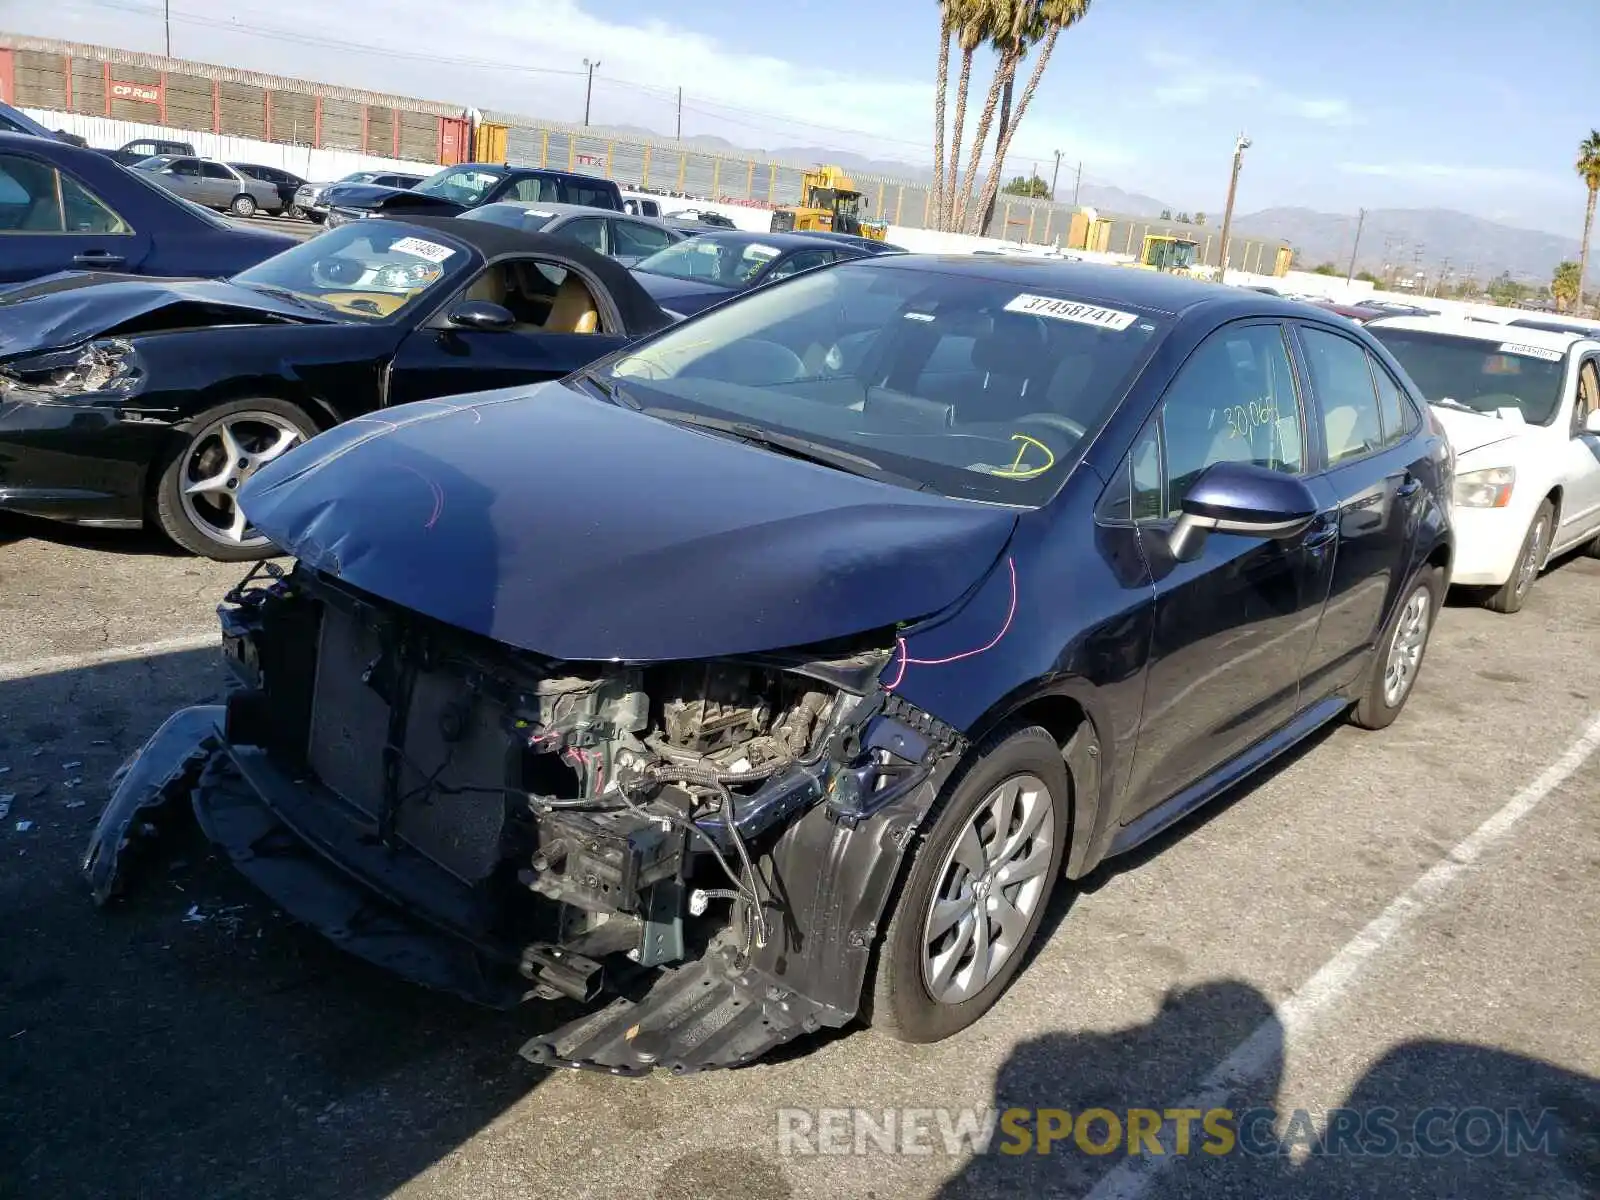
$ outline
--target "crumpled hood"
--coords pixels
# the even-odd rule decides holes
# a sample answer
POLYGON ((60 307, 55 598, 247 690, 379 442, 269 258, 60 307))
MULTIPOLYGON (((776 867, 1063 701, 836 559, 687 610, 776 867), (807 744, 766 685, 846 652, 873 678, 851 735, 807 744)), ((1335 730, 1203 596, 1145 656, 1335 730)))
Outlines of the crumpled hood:
POLYGON ((403 406, 338 426, 262 469, 241 490, 241 502, 254 526, 299 560, 391 602, 527 650, 562 659, 653 661, 772 651, 879 629, 941 610, 958 600, 993 567, 1016 526, 1014 512, 879 483, 650 417, 552 384, 403 406))
POLYGON ((205 312, 207 323, 216 324, 219 312, 227 324, 302 322, 309 320, 307 311, 264 294, 220 280, 153 279, 97 273, 55 275, 0 292, 0 362, 21 355, 66 348, 94 337, 112 335, 136 320, 141 334, 161 328, 163 322, 149 320, 152 314, 165 313, 172 328, 188 327, 205 312))
POLYGON ((1527 425, 1494 416, 1468 412, 1431 404, 1430 409, 1444 428, 1457 456, 1514 438, 1529 431, 1527 425))
POLYGON ((406 211, 446 216, 466 211, 466 206, 448 199, 410 190, 371 184, 334 184, 320 198, 331 206, 365 211, 382 212, 402 209, 406 211))

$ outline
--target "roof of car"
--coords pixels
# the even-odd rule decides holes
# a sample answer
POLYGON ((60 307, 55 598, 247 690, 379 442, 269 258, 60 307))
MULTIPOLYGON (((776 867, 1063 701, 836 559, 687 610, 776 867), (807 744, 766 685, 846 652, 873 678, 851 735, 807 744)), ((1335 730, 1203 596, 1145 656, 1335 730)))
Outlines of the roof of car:
POLYGON ((530 172, 548 176, 553 176, 609 184, 614 182, 600 176, 550 167, 545 167, 521 164, 482 162, 466 162, 452 165, 449 170, 479 170, 505 173, 516 172, 530 172))
POLYGON ((1485 321, 1475 321, 1443 315, 1437 316, 1402 316, 1384 317, 1369 323, 1368 328, 1375 332, 1387 329, 1400 329, 1441 334, 1484 342, 1502 343, 1513 342, 1542 349, 1564 352, 1576 342, 1594 339, 1575 332, 1557 332, 1485 321))
POLYGON ((479 220, 462 220, 454 216, 404 215, 385 219, 411 226, 436 230, 470 246, 489 259, 512 254, 535 254, 567 259, 578 264, 595 276, 612 295, 630 329, 643 330, 661 327, 669 322, 653 299, 619 262, 559 236, 529 232, 479 220))
POLYGON ((791 232, 774 233, 709 227, 704 233, 694 235, 727 243, 757 244, 777 249, 782 252, 804 248, 817 249, 819 240, 807 234, 791 232))
POLYGON ((981 256, 966 254, 883 254, 866 256, 857 263, 888 270, 924 269, 991 280, 1023 288, 1049 287, 1095 303, 1122 303, 1173 316, 1203 307, 1232 308, 1241 315, 1247 312, 1266 316, 1301 317, 1323 316, 1327 312, 1299 302, 1175 274, 1074 261, 1018 256, 981 256))
MULTIPOLYGON (((500 200, 471 211, 478 212, 492 208, 519 208, 527 211, 563 217, 604 216, 657 226, 666 224, 658 219, 596 206, 565 203, 518 200, 500 200)), ((676 231, 678 226, 665 226, 676 231)))

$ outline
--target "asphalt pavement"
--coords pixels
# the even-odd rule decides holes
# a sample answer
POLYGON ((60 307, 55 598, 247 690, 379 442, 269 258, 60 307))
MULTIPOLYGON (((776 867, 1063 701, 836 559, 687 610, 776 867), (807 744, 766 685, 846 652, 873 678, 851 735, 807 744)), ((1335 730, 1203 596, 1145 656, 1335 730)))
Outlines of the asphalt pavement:
POLYGON ((904 1046, 862 1028, 816 1038, 744 1071, 636 1080, 536 1069, 515 1055, 528 1034, 570 1014, 534 1008, 493 1016, 393 981, 284 920, 192 838, 180 838, 127 902, 96 911, 75 871, 113 769, 175 707, 218 694, 211 610, 242 570, 179 556, 151 537, 0 523, 0 796, 11 795, 0 837, 0 1196, 465 1200, 531 1196, 666 1200, 1032 1196, 1159 1197, 1600 1196, 1600 951, 1600 674, 1600 559, 1559 562, 1515 617, 1455 604, 1444 610, 1417 691, 1399 722, 1378 735, 1341 726, 1154 844, 1057 896, 1041 948, 995 1011, 967 1032, 937 1046, 904 1046), (1130 1109, 1268 1111, 1249 1151, 1100 1153, 1109 1124, 1021 1155, 1002 1132, 978 1155, 944 1135, 991 1112, 1018 1108, 1035 1129, 1098 1108, 1126 1123, 1130 1109), (1390 1153, 1322 1153, 1343 1110, 1394 1114, 1402 1134, 1390 1153), (1524 1119, 1550 1136, 1514 1155, 1486 1134, 1524 1119), (1433 1110, 1433 1142, 1418 1150, 1415 1116, 1433 1110))

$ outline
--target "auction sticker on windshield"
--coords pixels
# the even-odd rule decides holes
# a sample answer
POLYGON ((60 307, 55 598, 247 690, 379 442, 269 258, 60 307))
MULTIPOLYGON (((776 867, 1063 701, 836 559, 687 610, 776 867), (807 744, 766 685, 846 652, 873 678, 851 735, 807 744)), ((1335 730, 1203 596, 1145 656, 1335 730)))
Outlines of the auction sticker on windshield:
POLYGON ((1123 332, 1137 320, 1136 315, 1095 305, 1030 294, 1020 294, 1005 305, 1006 311, 1046 317, 1123 332))
POLYGON ((1504 354, 1511 354, 1539 359, 1550 362, 1560 362, 1563 357, 1562 353, 1544 348, 1518 344, 1506 343, 1498 346, 1498 352, 1504 354))
POLYGON ((388 247, 391 251, 409 254, 437 264, 443 263, 456 252, 453 248, 415 237, 405 237, 394 242, 388 247))

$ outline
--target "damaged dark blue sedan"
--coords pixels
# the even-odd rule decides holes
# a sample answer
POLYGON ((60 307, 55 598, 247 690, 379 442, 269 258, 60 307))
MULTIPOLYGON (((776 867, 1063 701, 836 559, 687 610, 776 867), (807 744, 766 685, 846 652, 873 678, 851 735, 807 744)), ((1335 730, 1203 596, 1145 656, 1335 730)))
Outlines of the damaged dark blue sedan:
POLYGON ((1394 721, 1414 686, 1451 564, 1449 445, 1382 344, 1349 323, 1275 297, 1147 273, 1044 262, 883 256, 804 273, 640 342, 561 382, 380 411, 342 424, 262 468, 241 493, 250 521, 297 560, 292 570, 258 567, 221 607, 223 649, 238 682, 225 704, 177 712, 123 771, 84 862, 98 899, 116 894, 176 800, 274 902, 356 954, 420 982, 494 1006, 559 996, 607 1003, 525 1045, 531 1060, 624 1073, 737 1066, 805 1032, 862 1018, 906 1040, 936 1041, 977 1020, 1017 973, 1054 889, 1147 838, 1332 720, 1378 729, 1394 721))

